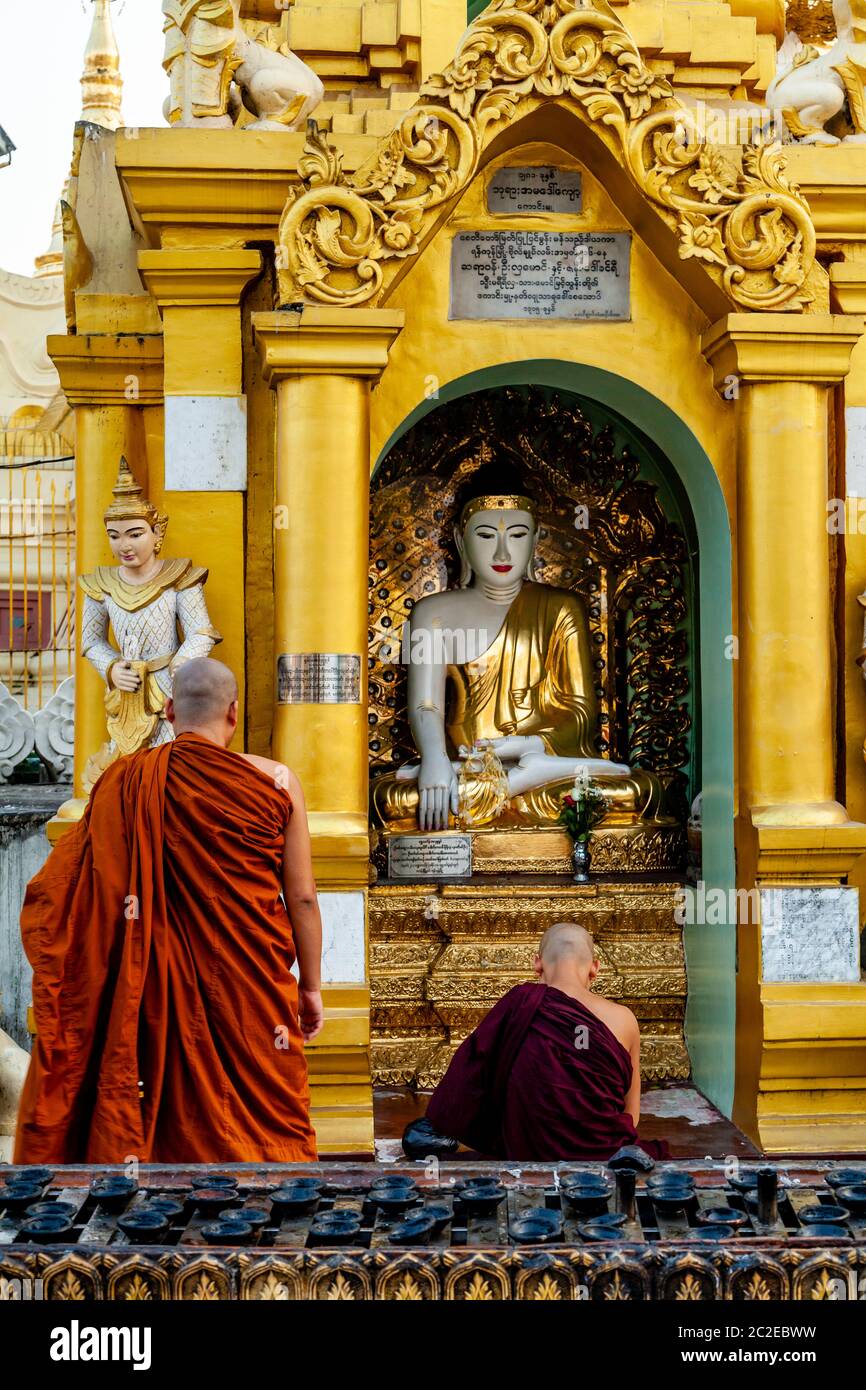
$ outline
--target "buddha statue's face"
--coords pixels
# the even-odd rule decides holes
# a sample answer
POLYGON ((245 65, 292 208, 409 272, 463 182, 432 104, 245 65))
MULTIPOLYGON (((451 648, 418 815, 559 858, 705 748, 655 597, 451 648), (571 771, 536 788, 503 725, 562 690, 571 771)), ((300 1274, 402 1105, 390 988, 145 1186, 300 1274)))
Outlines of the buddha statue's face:
POLYGON ((147 569, 154 559, 158 542, 158 535, 145 519, 130 519, 128 520, 112 520, 107 523, 107 533, 111 550, 119 562, 126 568, 132 570, 147 569))
POLYGON ((535 523, 530 512, 511 509, 477 511, 469 518, 459 538, 461 554, 472 570, 477 582, 483 583, 485 588, 507 590, 514 588, 516 582, 525 578, 532 557, 535 541, 535 523))

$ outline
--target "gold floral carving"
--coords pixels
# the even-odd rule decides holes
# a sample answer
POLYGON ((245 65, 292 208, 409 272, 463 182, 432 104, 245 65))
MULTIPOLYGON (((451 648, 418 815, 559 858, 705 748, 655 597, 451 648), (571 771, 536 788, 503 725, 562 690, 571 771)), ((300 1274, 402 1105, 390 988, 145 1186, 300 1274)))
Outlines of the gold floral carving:
POLYGON ((85 1301, 86 1295, 79 1278, 75 1275, 71 1269, 67 1269, 54 1285, 49 1296, 54 1300, 65 1301, 85 1301))
POLYGON ((746 1300, 771 1301, 772 1295, 769 1286, 759 1272, 755 1271, 750 1280, 742 1289, 742 1298, 746 1300))
POLYGON ((403 1275, 393 1294, 394 1301, 423 1301, 423 1295, 417 1283, 407 1271, 403 1275))
POLYGON ((603 1294, 604 1299, 610 1301, 623 1301, 631 1299, 631 1294, 627 1284, 623 1281, 619 1271, 615 1271, 612 1278, 607 1281, 604 1285, 603 1294))
POLYGON ((703 1282, 688 1272, 680 1282, 673 1295, 675 1301, 691 1301, 702 1300, 704 1296, 703 1282))
POLYGON ((562 1301, 562 1293, 560 1284, 548 1272, 535 1284, 532 1295, 533 1301, 562 1301))
POLYGON ((476 1271, 471 1281, 465 1289, 462 1296, 464 1300, 473 1301, 493 1301, 495 1296, 492 1291, 488 1280, 476 1271))
POLYGON ((787 177, 780 146, 743 147, 741 167, 703 140, 667 81, 650 70, 628 32, 604 0, 581 6, 574 0, 494 0, 465 32, 454 60, 422 87, 418 103, 357 173, 345 174, 340 156, 313 125, 299 169, 304 191, 293 191, 281 221, 280 301, 346 306, 383 303, 404 261, 419 254, 445 209, 463 192, 480 167, 487 147, 507 126, 550 99, 566 104, 596 132, 677 237, 680 258, 698 260, 738 309, 759 310, 801 309, 812 297, 805 283, 814 262, 815 232, 806 201, 787 177))
POLYGON ((838 1276, 834 1276, 828 1268, 823 1268, 818 1278, 813 1282, 810 1289, 809 1298, 814 1301, 837 1301, 840 1297, 839 1289, 841 1284, 838 1276))
POLYGON ((347 1280, 342 1272, 338 1272, 335 1278, 328 1288, 325 1298, 329 1301, 354 1301, 356 1297, 352 1284, 347 1280))
POLYGON ((374 1297, 371 1265, 365 1268, 363 1262, 348 1262, 337 1256, 327 1258, 312 1268, 309 1278, 307 1298, 325 1301, 365 1301, 374 1297))
POLYGON ((239 1297, 245 1301, 293 1301, 302 1297, 302 1279, 303 1257, 299 1256, 292 1260, 271 1256, 260 1259, 243 1253, 239 1259, 240 1280, 239 1297))
POLYGON ((288 1301, 290 1296, 288 1285, 277 1278, 275 1273, 271 1272, 257 1284, 255 1296, 257 1300, 272 1301, 288 1301))
POLYGON ((219 1291, 213 1280, 201 1273, 197 1282, 192 1289, 188 1296, 191 1301, 219 1301, 220 1297, 219 1291))
POLYGON ((123 1286, 122 1298, 126 1301, 151 1301, 153 1296, 150 1286, 140 1274, 135 1274, 123 1286))

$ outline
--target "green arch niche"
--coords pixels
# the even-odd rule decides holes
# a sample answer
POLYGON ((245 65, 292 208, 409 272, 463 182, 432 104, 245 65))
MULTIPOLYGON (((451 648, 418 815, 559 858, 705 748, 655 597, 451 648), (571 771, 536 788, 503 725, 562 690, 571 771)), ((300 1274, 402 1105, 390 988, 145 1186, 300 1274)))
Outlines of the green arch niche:
MULTIPOLYGON (((703 878, 707 892, 723 890, 726 903, 734 902, 735 874, 733 832, 733 684, 729 645, 732 621, 732 567, 730 525, 724 498, 711 462, 691 430, 669 407, 633 382, 592 366, 549 359, 530 359, 474 371, 441 387, 437 398, 421 402, 391 435, 376 462, 377 466, 401 436, 431 410, 467 394, 496 387, 528 385, 555 388, 581 397, 588 406, 595 402, 617 417, 623 429, 643 435, 643 448, 654 452, 676 508, 696 542, 700 755, 703 798, 703 878)), ((717 925, 686 925, 685 938, 689 991, 685 1031, 696 1085, 729 1117, 734 1102, 736 927, 726 914, 717 925)))

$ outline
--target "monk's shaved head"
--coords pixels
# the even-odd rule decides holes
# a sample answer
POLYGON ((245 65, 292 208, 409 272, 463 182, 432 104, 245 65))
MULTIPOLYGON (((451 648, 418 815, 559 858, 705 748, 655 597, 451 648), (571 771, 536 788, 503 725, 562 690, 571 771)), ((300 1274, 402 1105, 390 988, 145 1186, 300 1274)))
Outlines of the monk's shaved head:
POLYGON ((196 658, 183 664, 174 675, 172 695, 177 731, 212 725, 224 719, 230 707, 238 698, 238 684, 233 672, 224 664, 211 658, 196 658))
POLYGON ((589 931, 578 923, 562 922, 549 927, 543 934, 538 953, 546 969, 552 969, 564 962, 573 962, 580 966, 590 965, 596 958, 594 941, 589 931))

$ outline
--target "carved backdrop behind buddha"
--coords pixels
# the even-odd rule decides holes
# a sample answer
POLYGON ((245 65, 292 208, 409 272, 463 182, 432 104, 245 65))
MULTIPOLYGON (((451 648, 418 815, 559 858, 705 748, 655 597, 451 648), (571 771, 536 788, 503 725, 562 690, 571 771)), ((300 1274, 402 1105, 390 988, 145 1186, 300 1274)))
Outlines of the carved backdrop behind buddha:
POLYGON ((530 387, 484 392, 438 408, 404 436, 376 472, 372 495, 370 738, 374 822, 395 829, 439 830, 455 825, 538 826, 555 824, 562 795, 584 765, 609 798, 606 825, 670 821, 667 811, 680 815, 694 780, 690 739, 687 607, 689 556, 682 530, 665 516, 654 484, 638 477, 639 460, 610 425, 595 429, 574 398, 530 387), (460 754, 490 741, 507 773, 507 796, 460 769, 460 754))

